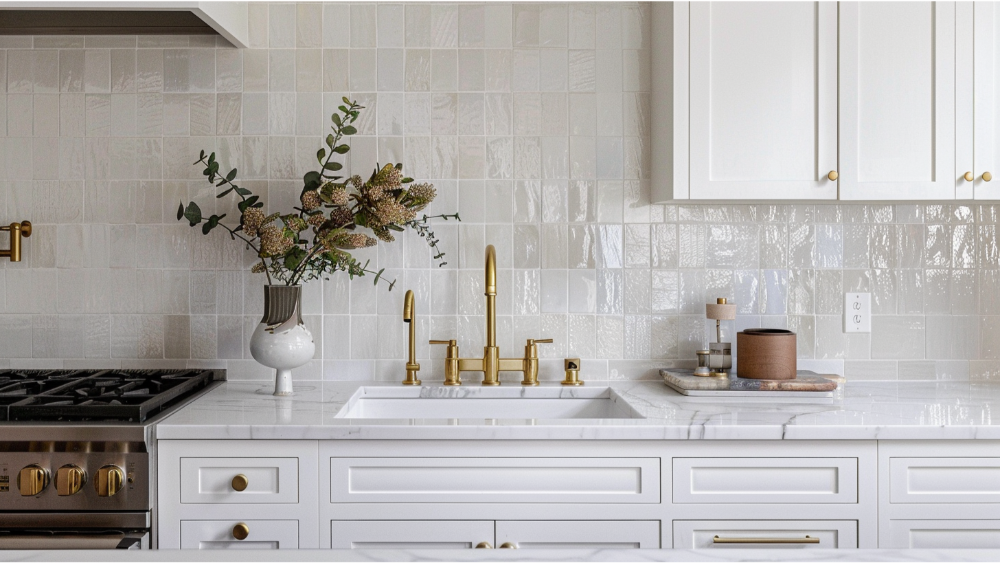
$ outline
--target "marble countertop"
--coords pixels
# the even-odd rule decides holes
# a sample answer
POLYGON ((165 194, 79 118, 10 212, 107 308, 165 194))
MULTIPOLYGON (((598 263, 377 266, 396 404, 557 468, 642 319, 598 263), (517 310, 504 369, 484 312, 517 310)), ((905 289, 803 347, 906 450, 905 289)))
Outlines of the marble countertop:
MULTIPOLYGON (((336 415, 363 386, 373 393, 402 386, 396 383, 346 382, 297 382, 294 397, 275 397, 269 394, 274 385, 261 382, 227 382, 160 422, 155 430, 159 439, 589 439, 682 440, 687 439, 738 440, 895 439, 1000 439, 1000 385, 992 383, 948 382, 848 382, 835 404, 776 404, 767 400, 696 402, 671 390, 659 381, 633 381, 625 382, 587 382, 588 393, 607 388, 617 406, 643 418, 597 419, 338 419, 336 415)), ((489 389, 517 396, 571 396, 576 390, 553 384, 527 389, 514 385, 489 389)), ((423 397, 460 397, 483 393, 481 386, 446 387, 436 384, 409 389, 423 397)))
POLYGON ((966 561, 997 561, 1000 557, 1000 550, 950 550, 854 549, 762 549, 706 550, 603 550, 564 549, 537 550, 276 550, 256 553, 256 557, 243 550, 164 550, 142 551, 87 550, 39 551, 6 551, 0 557, 4 561, 105 561, 110 562, 177 561, 184 562, 305 561, 405 561, 409 562, 436 561, 638 561, 662 562, 683 561, 856 561, 879 562, 966 561))

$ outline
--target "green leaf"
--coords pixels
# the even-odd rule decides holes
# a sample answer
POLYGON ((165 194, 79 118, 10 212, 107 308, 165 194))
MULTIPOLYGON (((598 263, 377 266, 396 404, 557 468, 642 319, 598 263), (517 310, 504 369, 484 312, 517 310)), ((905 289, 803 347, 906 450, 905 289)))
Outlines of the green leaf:
POLYGON ((311 171, 306 173, 303 177, 304 185, 307 189, 315 189, 319 187, 322 182, 322 178, 320 172, 315 171, 311 171))
POLYGON ((241 196, 246 196, 251 194, 252 193, 250 190, 246 189, 236 186, 233 187, 237 194, 241 196))
POLYGON ((227 174, 226 179, 227 182, 231 182, 236 178, 237 174, 237 170, 238 169, 234 168, 227 174))
POLYGON ((285 255, 284 260, 284 265, 286 269, 293 270, 298 267, 306 256, 306 252, 301 248, 296 246, 291 248, 285 255))
POLYGON ((335 114, 332 114, 331 118, 334 124, 338 126, 338 127, 342 125, 342 122, 340 117, 338 114, 334 113, 335 114))
POLYGON ((194 202, 190 202, 184 212, 184 216, 189 222, 191 227, 193 227, 202 221, 202 213, 199 206, 194 202))
POLYGON ((340 154, 345 154, 350 151, 350 146, 346 144, 342 144, 332 149, 337 153, 340 154))
POLYGON ((217 195, 217 200, 218 198, 222 198, 224 197, 234 190, 234 188, 230 187, 217 195))
POLYGON ((332 134, 328 134, 326 138, 326 143, 329 148, 333 149, 335 141, 335 139, 333 135, 332 134))
POLYGON ((350 125, 346 125, 348 126, 343 127, 342 131, 344 135, 353 135, 357 133, 357 129, 350 125))
POLYGON ((346 104, 351 105, 353 105, 353 101, 352 103, 347 97, 342 97, 342 101, 346 104))
POLYGON ((184 216, 184 207, 183 202, 181 202, 178 209, 177 216, 177 220, 181 220, 184 216))
POLYGON ((199 160, 204 159, 206 154, 204 150, 201 150, 199 160))
POLYGON ((401 181, 402 184, 410 183, 414 182, 414 179, 409 177, 404 177, 401 181))
POLYGON ((340 170, 344 167, 338 162, 329 162, 324 165, 324 169, 334 171, 340 170))
POLYGON ((208 160, 208 164, 211 165, 214 163, 215 163, 215 152, 211 153, 208 160))
POLYGON ((316 155, 317 159, 320 164, 322 164, 326 155, 326 150, 322 148, 321 148, 317 151, 316 155))

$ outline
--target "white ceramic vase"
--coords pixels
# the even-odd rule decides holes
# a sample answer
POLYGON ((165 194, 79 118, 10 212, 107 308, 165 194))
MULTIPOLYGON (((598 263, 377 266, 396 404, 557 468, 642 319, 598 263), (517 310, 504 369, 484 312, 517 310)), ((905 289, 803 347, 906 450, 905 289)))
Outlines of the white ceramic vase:
POLYGON ((301 315, 301 286, 265 285, 264 290, 264 316, 254 331, 250 341, 251 356, 259 363, 276 370, 274 395, 279 396, 291 395, 293 391, 291 370, 303 365, 314 357, 315 345, 312 335, 303 323, 301 315))

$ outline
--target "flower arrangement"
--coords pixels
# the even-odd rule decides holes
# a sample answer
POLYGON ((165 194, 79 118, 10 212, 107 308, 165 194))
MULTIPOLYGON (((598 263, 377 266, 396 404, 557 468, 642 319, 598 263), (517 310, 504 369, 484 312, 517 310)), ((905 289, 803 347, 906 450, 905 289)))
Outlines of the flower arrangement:
POLYGON ((402 164, 388 164, 376 168, 367 180, 356 174, 348 178, 335 175, 344 165, 333 160, 334 155, 345 155, 351 147, 340 142, 343 138, 357 133, 354 123, 364 108, 345 97, 338 113, 332 115, 332 132, 325 137, 326 148, 320 148, 316 155, 321 169, 304 174, 299 206, 292 212, 266 215, 259 197, 235 183, 237 172, 235 168, 222 176, 214 153, 207 156, 203 150, 194 165, 203 165, 207 180, 221 190, 217 199, 235 193, 239 200, 237 207, 241 215, 239 225, 232 227, 220 222, 227 214, 204 216, 196 202, 181 203, 177 215, 178 220, 186 219, 192 228, 202 224, 202 233, 206 235, 219 226, 225 229, 233 240, 239 239, 256 252, 259 259, 251 271, 266 274, 270 286, 275 278, 286 285, 296 285, 343 270, 352 278, 374 273, 377 286, 385 269, 369 270, 369 261, 362 263, 351 255, 351 250, 375 246, 379 242, 394 242, 394 233, 410 229, 426 240, 440 266, 446 265, 429 221, 435 218, 460 220, 459 214, 417 217, 435 198, 436 192, 432 184, 418 183, 402 174, 402 164), (359 227, 367 229, 374 236, 358 231, 359 227))

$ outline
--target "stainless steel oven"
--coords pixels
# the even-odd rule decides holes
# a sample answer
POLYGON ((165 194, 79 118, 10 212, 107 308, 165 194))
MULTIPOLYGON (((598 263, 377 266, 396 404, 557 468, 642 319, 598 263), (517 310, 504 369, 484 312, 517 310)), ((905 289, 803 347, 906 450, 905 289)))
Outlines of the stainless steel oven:
POLYGON ((155 422, 214 387, 224 378, 224 372, 216 370, 108 370, 70 371, 0 370, 0 549, 155 549, 155 422))

